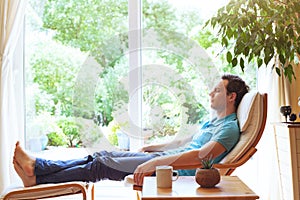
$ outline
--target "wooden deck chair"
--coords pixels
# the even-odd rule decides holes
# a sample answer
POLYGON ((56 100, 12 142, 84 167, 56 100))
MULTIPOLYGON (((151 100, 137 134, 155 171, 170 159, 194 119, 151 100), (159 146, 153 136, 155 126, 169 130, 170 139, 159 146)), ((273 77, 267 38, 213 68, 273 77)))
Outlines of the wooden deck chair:
MULTIPOLYGON (((4 192, 4 196, 0 199, 7 200, 25 200, 51 198, 64 196, 69 195, 82 194, 82 199, 85 200, 94 200, 94 184, 92 183, 78 182, 66 182, 68 183, 48 184, 43 184, 35 186, 29 187, 25 187, 10 189, 7 190, 9 191, 4 192)), ((74 195, 72 198, 70 195, 70 199, 74 199, 74 195)))
MULTIPOLYGON (((241 132, 240 140, 231 152, 219 163, 214 165, 214 167, 219 169, 221 175, 226 176, 231 175, 234 170, 248 161, 253 155, 257 151, 256 146, 260 139, 263 133, 265 127, 267 115, 267 94, 261 94, 255 91, 253 91, 246 94, 243 98, 237 110, 237 117, 239 121, 241 132)), ((178 166, 173 169, 195 169, 201 166, 199 165, 192 165, 188 166, 178 166)), ((136 190, 141 191, 143 187, 134 185, 133 188, 136 190)), ((130 177, 126 177, 126 181, 133 183, 132 177, 128 176, 130 177)))

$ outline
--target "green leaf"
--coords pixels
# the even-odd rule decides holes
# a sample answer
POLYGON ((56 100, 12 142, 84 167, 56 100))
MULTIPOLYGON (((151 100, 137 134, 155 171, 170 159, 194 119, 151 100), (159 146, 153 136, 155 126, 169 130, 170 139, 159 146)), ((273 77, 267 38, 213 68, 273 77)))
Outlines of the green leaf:
POLYGON ((281 76, 281 72, 279 68, 277 66, 275 69, 277 74, 280 76, 281 76))
POLYGON ((248 57, 248 62, 251 62, 253 58, 253 53, 250 53, 248 57))
POLYGON ((222 44, 227 47, 228 45, 228 41, 224 36, 222 39, 222 44))
POLYGON ((264 62, 267 66, 268 64, 272 58, 272 55, 270 54, 266 54, 268 55, 265 55, 264 60, 264 62))
POLYGON ((293 24, 289 24, 287 28, 287 32, 290 38, 293 38, 294 36, 293 24))
POLYGON ((285 59, 284 55, 283 54, 279 54, 279 58, 280 62, 284 65, 286 60, 285 59))
POLYGON ((290 63, 288 66, 284 68, 284 74, 287 78, 288 76, 289 82, 291 82, 293 77, 295 78, 295 76, 292 65, 290 63))
POLYGON ((204 25, 204 27, 207 27, 211 22, 211 20, 207 20, 204 25))
POLYGON ((232 67, 235 67, 237 64, 237 58, 236 57, 232 60, 231 64, 232 62, 232 67))
POLYGON ((249 54, 250 49, 249 46, 246 46, 244 50, 244 55, 246 56, 250 55, 249 54))
POLYGON ((273 57, 273 51, 274 53, 273 48, 274 47, 268 46, 267 46, 264 51, 265 57, 264 58, 264 62, 267 66, 268 64, 273 57))
POLYGON ((258 67, 260 67, 262 65, 263 61, 261 58, 258 58, 257 61, 258 67))
POLYGON ((229 63, 231 63, 232 59, 232 55, 230 51, 228 51, 226 56, 228 64, 229 63))
POLYGON ((244 64, 244 60, 241 56, 240 61, 240 66, 243 72, 244 72, 244 68, 245 68, 244 64))
POLYGON ((226 35, 228 38, 232 38, 233 34, 233 30, 232 32, 231 28, 228 28, 226 34, 226 35))

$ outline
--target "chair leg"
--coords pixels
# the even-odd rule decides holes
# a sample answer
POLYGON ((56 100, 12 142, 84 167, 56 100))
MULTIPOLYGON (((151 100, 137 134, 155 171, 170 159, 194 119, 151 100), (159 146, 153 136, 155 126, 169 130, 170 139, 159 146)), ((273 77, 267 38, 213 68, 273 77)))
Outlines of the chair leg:
POLYGON ((137 199, 137 200, 141 200, 141 191, 136 191, 137 199))
POLYGON ((95 187, 93 183, 91 191, 91 199, 94 200, 95 196, 94 197, 95 193, 95 187))

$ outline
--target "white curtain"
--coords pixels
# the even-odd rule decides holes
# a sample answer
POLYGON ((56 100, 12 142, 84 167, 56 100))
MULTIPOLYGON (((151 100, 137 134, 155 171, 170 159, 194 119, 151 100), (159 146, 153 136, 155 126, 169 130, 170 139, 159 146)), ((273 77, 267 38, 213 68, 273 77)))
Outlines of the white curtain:
POLYGON ((26 0, 1 0, 0 3, 0 159, 0 192, 3 190, 16 180, 17 177, 13 169, 12 160, 14 149, 14 145, 17 140, 24 141, 24 103, 23 70, 24 52, 23 48, 24 44, 24 20, 26 0))
POLYGON ((254 155, 245 165, 236 170, 235 175, 238 175, 254 192, 260 196, 260 199, 269 200, 281 200, 278 163, 276 153, 276 146, 274 134, 273 123, 282 121, 284 120, 279 111, 281 105, 288 105, 290 100, 290 93, 288 81, 284 76, 279 77, 271 67, 262 67, 258 70, 257 77, 257 88, 259 92, 268 94, 268 106, 267 121, 263 135, 257 146, 258 151, 254 155))
POLYGON ((289 91, 286 85, 286 81, 283 75, 279 77, 270 65, 269 67, 258 69, 258 81, 257 83, 259 92, 268 93, 268 106, 267 121, 264 133, 258 146, 258 151, 256 157, 256 165, 257 189, 259 190, 261 199, 276 200, 281 200, 279 170, 276 152, 276 144, 274 132, 273 123, 282 121, 280 111, 280 106, 282 103, 283 97, 288 97, 283 101, 288 101, 289 97, 289 91))

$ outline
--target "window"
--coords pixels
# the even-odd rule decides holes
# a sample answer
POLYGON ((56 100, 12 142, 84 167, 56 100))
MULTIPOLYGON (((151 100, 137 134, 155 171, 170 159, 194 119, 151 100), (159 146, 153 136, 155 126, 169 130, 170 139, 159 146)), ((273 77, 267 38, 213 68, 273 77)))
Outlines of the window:
MULTIPOLYGON (((121 149, 131 149, 144 143, 158 142, 171 139, 181 134, 188 134, 195 130, 197 126, 209 113, 209 106, 207 100, 208 91, 214 83, 214 76, 227 71, 241 74, 240 70, 231 68, 227 65, 217 38, 209 28, 202 29, 205 21, 217 9, 207 12, 208 8, 203 8, 204 4, 199 1, 183 1, 151 0, 136 1, 114 0, 93 0, 89 1, 79 0, 64 2, 58 0, 46 1, 28 0, 26 27, 26 131, 27 148, 37 152, 49 146, 96 146, 105 141, 121 149)), ((256 73, 253 67, 249 67, 249 71, 242 75, 247 80, 252 80, 251 84, 255 86, 255 80, 249 79, 256 73)), ((216 1, 216 2, 224 4, 228 1, 216 1)))
MULTIPOLYGON (((44 148, 48 139, 48 145, 55 146, 88 146, 98 142, 103 137, 102 132, 107 132, 100 130, 99 125, 106 127, 112 120, 112 110, 120 100, 128 101, 127 94, 119 88, 118 78, 128 71, 128 58, 121 53, 128 45, 128 16, 127 1, 102 1, 98 0, 88 1, 36 1, 32 0, 28 2, 26 21, 26 99, 26 130, 27 148, 36 151, 44 148)), ((109 139, 114 143, 115 139, 113 137, 109 139)))

